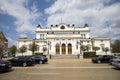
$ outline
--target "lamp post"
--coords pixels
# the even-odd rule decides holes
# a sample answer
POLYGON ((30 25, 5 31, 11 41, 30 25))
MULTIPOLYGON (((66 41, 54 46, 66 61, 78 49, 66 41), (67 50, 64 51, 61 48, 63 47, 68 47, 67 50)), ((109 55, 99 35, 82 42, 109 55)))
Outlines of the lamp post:
POLYGON ((80 58, 82 54, 81 49, 82 41, 79 41, 80 48, 80 52, 78 56, 78 58, 80 58))
MULTIPOLYGON (((49 54, 49 48, 51 44, 51 42, 49 40, 47 44, 48 44, 48 56, 49 54)), ((51 53, 50 55, 50 60, 51 58, 51 53)))
POLYGON ((50 41, 48 41, 48 55, 49 53, 50 41))

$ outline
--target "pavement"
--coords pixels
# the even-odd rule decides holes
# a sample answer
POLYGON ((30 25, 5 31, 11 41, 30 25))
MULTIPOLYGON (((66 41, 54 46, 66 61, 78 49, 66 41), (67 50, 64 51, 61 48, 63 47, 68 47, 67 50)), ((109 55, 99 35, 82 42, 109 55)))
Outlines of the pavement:
POLYGON ((110 65, 106 63, 96 64, 92 63, 91 60, 92 59, 49 59, 49 62, 46 64, 38 64, 34 66, 26 67, 13 67, 14 71, 9 72, 5 73, 1 73, 0 76, 0 80, 18 80, 16 79, 23 80, 120 80, 120 71, 115 69, 110 65))

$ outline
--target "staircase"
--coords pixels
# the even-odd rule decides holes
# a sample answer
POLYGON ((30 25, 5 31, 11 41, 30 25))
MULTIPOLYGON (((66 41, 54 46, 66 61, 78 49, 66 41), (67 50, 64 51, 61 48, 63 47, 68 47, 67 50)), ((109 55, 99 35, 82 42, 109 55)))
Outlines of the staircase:
POLYGON ((51 55, 51 59, 78 59, 79 58, 78 55, 51 55))

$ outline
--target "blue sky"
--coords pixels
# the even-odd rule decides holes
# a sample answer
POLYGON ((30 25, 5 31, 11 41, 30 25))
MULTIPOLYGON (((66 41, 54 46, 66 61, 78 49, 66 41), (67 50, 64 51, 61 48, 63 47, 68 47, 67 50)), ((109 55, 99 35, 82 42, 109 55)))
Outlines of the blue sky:
POLYGON ((62 22, 68 24, 74 24, 78 27, 83 27, 86 22, 90 27, 91 33, 91 37, 110 37, 112 40, 113 41, 117 39, 120 39, 120 9, 120 0, 0 0, 0 30, 3 31, 9 41, 9 46, 13 45, 14 43, 16 46, 16 41, 17 39, 26 35, 30 38, 35 38, 35 30, 37 25, 40 24, 44 27, 48 27, 52 24, 54 24, 55 25, 60 23, 62 17, 62 22))

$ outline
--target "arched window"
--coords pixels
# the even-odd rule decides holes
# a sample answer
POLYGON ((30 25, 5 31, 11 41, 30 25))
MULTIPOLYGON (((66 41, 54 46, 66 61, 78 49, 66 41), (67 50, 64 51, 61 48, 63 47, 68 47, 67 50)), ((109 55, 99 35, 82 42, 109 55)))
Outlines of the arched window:
POLYGON ((72 44, 70 42, 68 45, 68 54, 72 54, 72 44))
POLYGON ((66 46, 63 42, 62 47, 62 54, 66 54, 66 46))

